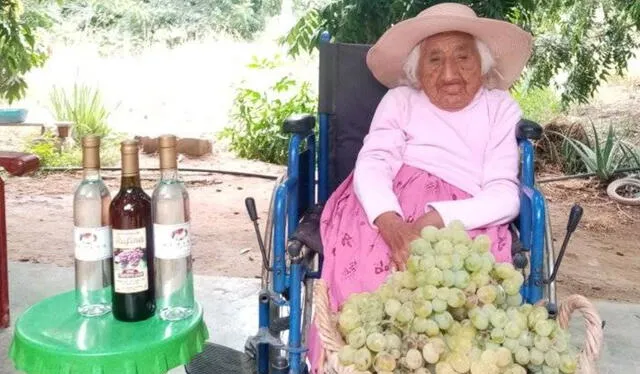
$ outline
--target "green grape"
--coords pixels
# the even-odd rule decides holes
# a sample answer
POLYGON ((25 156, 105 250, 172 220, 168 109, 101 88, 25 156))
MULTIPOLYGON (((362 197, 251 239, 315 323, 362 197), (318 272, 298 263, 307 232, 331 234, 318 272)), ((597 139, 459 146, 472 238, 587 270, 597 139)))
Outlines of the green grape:
POLYGON ((385 346, 386 346, 388 350, 399 349, 401 348, 402 344, 401 338, 397 335, 392 333, 386 333, 385 336, 385 341, 386 339, 385 346))
POLYGON ((430 337, 434 337, 440 334, 440 330, 439 325, 433 320, 428 318, 427 323, 426 330, 426 334, 430 337))
POLYGON ((466 302, 466 297, 463 291, 459 289, 455 288, 450 290, 447 300, 448 305, 453 308, 458 308, 463 307, 466 302))
POLYGON ((486 273, 482 272, 476 272, 471 275, 471 280, 476 284, 478 288, 485 286, 489 284, 491 280, 490 276, 486 273))
POLYGON ((442 312, 446 310, 448 306, 447 301, 437 298, 436 298, 432 300, 432 308, 434 312, 442 312))
POLYGON ((450 255, 451 263, 451 267, 450 269, 454 271, 458 271, 464 268, 464 257, 460 256, 462 255, 458 253, 454 253, 450 255))
POLYGON ((497 356, 497 352, 491 349, 487 349, 482 352, 480 359, 483 362, 489 364, 496 364, 498 359, 497 356))
POLYGON ((429 342, 423 347, 422 352, 422 356, 425 361, 430 364, 434 364, 438 362, 440 358, 440 354, 433 343, 429 342))
POLYGON ((358 327, 350 332, 347 336, 346 340, 349 345, 356 349, 363 347, 365 345, 367 336, 366 330, 362 327, 358 327))
MULTIPOLYGON (((417 369, 411 374, 432 374, 432 372, 428 369, 424 367, 422 367, 417 369)), ((395 374, 393 373, 386 373, 380 372, 376 374, 395 374)))
POLYGON ((488 252, 491 246, 491 241, 489 237, 486 235, 482 234, 475 237, 471 246, 471 249, 477 252, 482 253, 488 252))
POLYGON ((437 295, 438 288, 434 285, 427 285, 422 288, 424 300, 433 300, 437 295))
POLYGON ((528 315, 528 326, 531 330, 532 329, 534 328, 536 323, 540 320, 547 320, 549 317, 548 312, 546 308, 542 306, 534 306, 531 310, 528 315))
POLYGON ((555 367, 552 367, 545 365, 542 368, 542 374, 560 374, 560 373, 559 369, 555 367))
POLYGON ((358 311, 352 308, 349 308, 345 310, 343 309, 339 316, 339 327, 343 333, 347 333, 353 330, 361 325, 361 319, 358 311))
POLYGON ((550 350, 545 353, 545 364, 550 367, 555 368, 559 368, 560 364, 560 356, 557 351, 551 350, 550 350))
POLYGON ((564 331, 558 327, 555 331, 556 332, 553 338, 552 339, 552 348, 556 351, 560 353, 564 352, 568 349, 569 337, 567 333, 563 332, 560 331, 564 331))
POLYGON ((413 320, 414 316, 413 306, 411 302, 407 302, 401 305, 401 307, 397 314, 396 313, 395 319, 399 322, 403 324, 407 324, 413 320))
POLYGON ((447 254, 440 254, 435 256, 436 264, 436 265, 439 269, 444 270, 451 269, 452 265, 451 255, 447 254))
POLYGON ((386 345, 386 340, 385 336, 381 333, 377 332, 375 332, 368 335, 366 341, 366 345, 368 349, 374 352, 380 352, 384 350, 386 345))
POLYGON ((432 314, 432 305, 430 301, 423 300, 419 300, 419 301, 414 302, 414 311, 416 316, 423 317, 425 318, 432 314))
POLYGON ((410 300, 411 302, 411 300, 415 302, 420 301, 425 301, 421 286, 419 287, 412 291, 412 296, 410 300))
POLYGON ((523 330, 518 339, 519 344, 524 347, 530 348, 533 347, 534 343, 534 337, 532 333, 528 330, 523 330))
MULTIPOLYGON (((484 312, 483 311, 479 311, 471 315, 470 313, 470 318, 472 322, 474 327, 479 330, 486 330, 489 326, 489 319, 488 315, 484 312)), ((479 309, 475 309, 473 310, 477 310, 479 309)))
POLYGON ((454 230, 452 233, 452 239, 451 237, 452 242, 456 245, 465 245, 465 247, 471 244, 473 242, 472 241, 467 232, 463 230, 454 230))
POLYGON ((464 270, 459 270, 454 272, 454 284, 453 286, 461 290, 465 290, 470 284, 470 277, 468 273, 464 270))
POLYGON ((341 364, 345 366, 348 366, 354 363, 355 356, 357 349, 356 349, 349 345, 344 345, 346 346, 341 347, 339 351, 338 352, 338 358, 341 364))
POLYGON ((434 249, 438 255, 449 255, 454 252, 454 247, 451 241, 447 239, 442 239, 437 243, 435 244, 434 249))
POLYGON ((477 307, 478 305, 478 299, 476 295, 474 293, 473 295, 469 295, 466 300, 465 307, 466 309, 471 310, 477 307))
POLYGON ((562 373, 569 374, 575 373, 577 369, 577 361, 575 357, 575 356, 568 354, 562 354, 560 358, 560 361, 559 368, 562 373))
POLYGON ((534 335, 534 346, 538 349, 543 352, 547 352, 551 347, 551 342, 549 338, 547 337, 542 336, 538 335, 534 335))
POLYGON ((417 286, 420 287, 422 287, 428 284, 428 276, 426 271, 418 271, 415 276, 417 286))
POLYGON ((523 300, 521 293, 520 294, 519 292, 514 295, 507 295, 506 300, 506 304, 509 306, 518 306, 522 304, 523 300))
POLYGON ((354 356, 354 360, 353 364, 357 370, 362 371, 368 370, 371 366, 372 362, 372 356, 370 351, 366 348, 361 348, 356 351, 354 356))
POLYGON ((411 255, 408 259, 406 265, 408 271, 412 273, 416 273, 421 269, 420 264, 421 260, 421 256, 417 255, 411 255))
POLYGON ((455 276, 453 271, 449 269, 445 269, 447 270, 443 270, 443 277, 442 286, 445 287, 450 287, 454 286, 455 280, 455 276))
POLYGON ((442 283, 443 279, 443 275, 442 271, 438 268, 437 267, 433 267, 427 270, 426 269, 428 281, 427 279, 428 286, 429 285, 439 286, 442 283))
POLYGON ((407 363, 407 368, 410 369, 414 370, 420 368, 423 364, 423 357, 421 353, 421 352, 416 349, 409 349, 406 354, 405 359, 406 365, 407 363))
POLYGON ((507 295, 506 294, 503 287, 501 285, 497 285, 496 287, 497 293, 496 297, 495 304, 499 306, 503 306, 505 304, 507 295))
POLYGON ((545 359, 544 357, 544 353, 538 349, 534 347, 530 349, 530 364, 535 365, 541 365, 543 364, 545 359))
POLYGON ((485 340, 484 342, 485 350, 491 350, 495 351, 502 346, 499 344, 494 343, 489 340, 485 340))
POLYGON ((550 335, 553 330, 554 327, 552 321, 548 320, 540 320, 538 321, 537 321, 534 327, 534 331, 540 336, 547 337, 550 335))
POLYGON ((420 234, 423 239, 427 241, 432 243, 437 241, 438 239, 438 234, 439 230, 436 227, 432 226, 427 226, 422 229, 420 234))
POLYGON ((518 339, 522 331, 522 329, 518 326, 517 322, 511 320, 509 321, 508 321, 504 328, 505 333, 506 337, 513 339, 518 339))
POLYGON ((488 252, 484 253, 483 252, 481 256, 482 260, 482 265, 480 271, 489 274, 492 270, 495 263, 495 258, 492 253, 488 252))
POLYGON ((515 352, 520 346, 517 339, 506 338, 505 336, 504 343, 501 344, 513 352, 515 352))
POLYGON ((495 328, 491 330, 490 341, 497 344, 503 344, 505 340, 505 333, 503 329, 501 328, 495 328))
POLYGON ((495 286, 491 285, 487 285, 480 287, 476 293, 477 296, 479 301, 484 304, 492 304, 496 299, 497 295, 497 291, 495 286))
POLYGON ((530 354, 529 350, 525 347, 519 346, 514 352, 515 361, 519 364, 521 365, 525 365, 529 364, 530 358, 530 354))
POLYGON ((427 330, 428 325, 427 323, 427 319, 423 317, 418 316, 413 319, 412 324, 412 330, 418 333, 425 333, 427 330))
POLYGON ((431 249, 431 247, 430 243, 426 240, 422 238, 417 238, 419 239, 413 240, 410 244, 410 249, 412 254, 419 255, 424 255, 427 251, 431 249))
POLYGON ((392 372, 396 367, 396 359, 390 353, 386 352, 380 352, 376 354, 373 365, 374 370, 379 373, 385 371, 392 372))
POLYGON ((520 293, 521 288, 524 282, 524 277, 521 273, 517 272, 512 277, 505 279, 502 283, 503 288, 504 288, 506 293, 511 296, 520 293))
POLYGON ((416 288, 417 288, 417 284, 416 279, 414 274, 410 272, 403 272, 402 282, 402 286, 407 289, 412 290, 416 288))
POLYGON ((394 318, 400 310, 402 305, 402 304, 399 300, 395 299, 389 299, 385 302, 384 306, 384 310, 386 314, 390 317, 394 318))
POLYGON ((436 322, 441 330, 448 330, 451 326, 454 321, 453 318, 449 312, 445 311, 440 313, 436 313, 433 318, 436 322))
POLYGON ((514 275, 512 273, 517 272, 513 264, 509 263, 499 263, 497 264, 496 264, 493 271, 494 271, 495 275, 498 279, 503 280, 509 278, 514 275))
POLYGON ((504 347, 499 347, 496 351, 496 365, 501 368, 503 368, 508 367, 511 363, 512 365, 512 353, 511 351, 504 347))
POLYGON ((466 355, 459 353, 455 352, 448 356, 446 362, 450 364, 455 373, 467 373, 470 369, 471 363, 469 359, 466 355))
POLYGON ((426 254, 425 256, 424 254, 420 260, 420 269, 424 271, 428 271, 430 269, 435 267, 436 265, 436 261, 435 256, 430 254, 426 254))
POLYGON ((450 292, 450 288, 446 287, 439 287, 437 293, 436 298, 439 299, 443 300, 447 300, 449 296, 450 292))
POLYGON ((454 253, 459 255, 463 261, 463 267, 464 265, 464 259, 466 259, 470 253, 470 248, 469 250, 470 241, 469 244, 455 244, 454 247, 454 253))
POLYGON ((480 361, 475 361, 471 363, 470 369, 470 373, 473 374, 498 374, 499 370, 495 364, 491 364, 480 361))
POLYGON ((476 294, 478 287, 476 283, 470 278, 468 286, 464 289, 464 291, 467 296, 474 295, 476 294))
POLYGON ((394 297, 394 293, 393 286, 390 284, 385 284, 381 285, 378 291, 378 294, 383 302, 393 297, 394 297))
POLYGON ((447 226, 448 229, 454 230, 465 231, 465 227, 461 220, 452 220, 447 226))
POLYGON ((490 317, 490 321, 493 327, 504 328, 508 322, 509 320, 507 313, 503 310, 500 309, 493 312, 490 317))
POLYGON ((483 261, 481 256, 477 253, 470 253, 468 257, 467 257, 464 262, 465 265, 465 269, 470 272, 475 272, 481 269, 483 261))
POLYGON ((405 288, 401 288, 396 291, 396 297, 402 304, 411 300, 413 296, 413 294, 412 290, 405 288))
POLYGON ((517 364, 512 364, 505 372, 504 370, 503 374, 527 374, 527 372, 525 368, 524 367, 517 364))

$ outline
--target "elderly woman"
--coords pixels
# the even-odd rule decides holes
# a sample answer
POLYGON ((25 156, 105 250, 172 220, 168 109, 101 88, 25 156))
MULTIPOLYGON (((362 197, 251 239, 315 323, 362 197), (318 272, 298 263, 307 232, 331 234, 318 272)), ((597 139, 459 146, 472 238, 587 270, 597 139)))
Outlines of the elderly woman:
MULTIPOLYGON (((519 157, 515 131, 522 112, 507 90, 518 77, 530 56, 531 36, 511 23, 477 17, 468 6, 446 3, 428 8, 416 17, 397 24, 390 28, 368 52, 367 65, 375 77, 390 89, 379 104, 353 171, 328 200, 322 215, 321 234, 325 253, 322 277, 327 284, 332 308, 336 311, 352 293, 377 290, 393 267, 403 269, 408 256, 409 243, 418 236, 421 228, 430 225, 440 228, 456 220, 461 222, 471 235, 486 234, 493 240, 492 252, 498 261, 511 261, 511 238, 508 225, 519 213, 518 169, 519 157)), ((317 356, 317 341, 312 330, 310 359, 313 369, 317 356)))

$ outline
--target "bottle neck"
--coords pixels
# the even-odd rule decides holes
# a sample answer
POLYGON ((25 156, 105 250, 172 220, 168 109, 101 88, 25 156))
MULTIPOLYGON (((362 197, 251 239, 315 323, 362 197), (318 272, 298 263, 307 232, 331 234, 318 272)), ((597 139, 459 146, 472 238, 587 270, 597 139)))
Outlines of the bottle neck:
POLYGON ((142 187, 141 186, 140 178, 139 174, 135 175, 123 175, 121 178, 121 189, 138 188, 142 187))
POLYGON ((176 168, 170 168, 166 169, 161 169, 160 174, 161 172, 161 181, 168 182, 173 182, 178 180, 178 172, 176 168))
POLYGON ((99 169, 91 168, 84 168, 83 171, 83 176, 84 180, 93 181, 99 180, 100 178, 100 173, 99 169))

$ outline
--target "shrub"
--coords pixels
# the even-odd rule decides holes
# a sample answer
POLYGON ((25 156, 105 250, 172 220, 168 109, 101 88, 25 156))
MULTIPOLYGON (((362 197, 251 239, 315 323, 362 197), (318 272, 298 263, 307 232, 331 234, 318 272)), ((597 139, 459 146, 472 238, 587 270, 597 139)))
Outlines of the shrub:
MULTIPOLYGON (((242 87, 237 90, 231 115, 234 125, 226 128, 220 134, 221 139, 230 139, 230 149, 243 158, 254 159, 277 164, 285 164, 287 160, 287 153, 289 136, 282 131, 283 121, 292 114, 303 113, 311 114, 316 112, 317 104, 316 95, 312 92, 310 82, 300 82, 294 79, 289 74, 275 81, 267 90, 261 91, 246 87, 242 87)), ((279 64, 275 61, 266 59, 260 60, 255 58, 248 68, 267 71, 274 68, 279 64)))

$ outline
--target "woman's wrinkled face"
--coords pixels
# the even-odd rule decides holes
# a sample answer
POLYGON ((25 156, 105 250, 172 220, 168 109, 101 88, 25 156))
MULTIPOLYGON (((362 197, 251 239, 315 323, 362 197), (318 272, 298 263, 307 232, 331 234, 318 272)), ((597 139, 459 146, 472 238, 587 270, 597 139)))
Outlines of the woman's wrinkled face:
POLYGON ((481 60, 474 39, 471 35, 460 32, 447 32, 434 35, 424 40, 421 44, 418 74, 422 88, 431 101, 438 107, 444 110, 453 111, 462 109, 471 102, 483 82, 481 70, 481 60))

